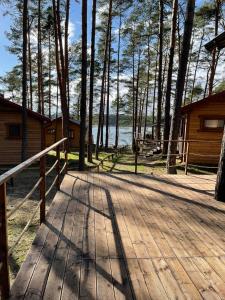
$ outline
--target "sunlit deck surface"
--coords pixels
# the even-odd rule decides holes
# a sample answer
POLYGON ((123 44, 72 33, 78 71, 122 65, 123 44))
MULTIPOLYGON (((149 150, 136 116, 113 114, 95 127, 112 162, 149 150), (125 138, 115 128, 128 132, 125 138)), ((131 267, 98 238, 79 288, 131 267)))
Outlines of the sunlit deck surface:
POLYGON ((152 176, 128 174, 101 174, 72 172, 64 178, 61 189, 57 194, 49 211, 47 221, 39 230, 28 256, 19 273, 12 287, 12 298, 27 299, 133 299, 225 299, 225 204, 217 202, 213 199, 215 176, 180 176, 152 176))

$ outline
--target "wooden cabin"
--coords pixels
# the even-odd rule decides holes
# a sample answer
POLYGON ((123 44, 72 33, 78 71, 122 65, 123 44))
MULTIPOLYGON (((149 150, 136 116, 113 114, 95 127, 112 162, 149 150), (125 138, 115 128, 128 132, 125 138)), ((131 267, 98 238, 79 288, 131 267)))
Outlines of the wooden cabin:
MULTIPOLYGON (((60 117, 53 120, 52 120, 51 124, 47 126, 45 130, 46 134, 46 146, 49 146, 53 144, 62 138, 62 118, 60 117)), ((70 150, 75 150, 79 148, 80 132, 80 122, 72 119, 70 119, 69 122, 69 144, 70 150)))
POLYGON ((180 130, 180 140, 196 140, 196 142, 191 142, 189 148, 189 153, 190 153, 188 161, 193 164, 215 165, 218 164, 220 152, 225 119, 225 91, 212 95, 197 102, 187 105, 182 108, 182 120, 180 130))
MULTIPOLYGON (((0 165, 15 165, 21 163, 21 156, 22 134, 22 106, 18 104, 5 99, 3 96, 0 96, 0 165)), ((27 109, 27 118, 28 140, 28 153, 27 158, 28 158, 36 154, 42 150, 45 144, 44 128, 51 120, 37 113, 27 109)))

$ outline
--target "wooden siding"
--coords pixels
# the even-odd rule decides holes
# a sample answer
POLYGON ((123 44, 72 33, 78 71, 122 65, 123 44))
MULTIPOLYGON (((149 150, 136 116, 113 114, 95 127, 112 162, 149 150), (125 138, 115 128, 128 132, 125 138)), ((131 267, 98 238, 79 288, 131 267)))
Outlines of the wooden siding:
MULTIPOLYGON (((204 115, 205 116, 220 116, 225 118, 225 104, 220 102, 220 103, 217 102, 213 103, 206 103, 190 112, 189 117, 188 126, 187 139, 192 140, 203 140, 205 141, 222 140, 223 131, 217 132, 204 131, 200 130, 201 120, 200 116, 204 115)), ((217 164, 219 160, 220 149, 221 145, 220 142, 212 143, 197 142, 190 144, 190 152, 189 163, 212 164, 217 164), (213 155, 208 157, 204 156, 196 156, 191 153, 194 153, 202 155, 213 155)))
MULTIPOLYGON (((22 140, 20 139, 15 140, 7 138, 7 128, 6 123, 15 123, 22 124, 21 113, 17 112, 11 112, 6 110, 4 111, 0 111, 0 165, 13 165, 17 164, 21 162, 21 144, 22 140)), ((41 151, 41 122, 33 118, 29 117, 28 118, 28 158, 41 151)))
MULTIPOLYGON (((46 146, 50 146, 62 138, 62 120, 60 119, 56 120, 53 120, 51 125, 45 128, 46 135, 46 146), (51 130, 56 130, 56 136, 55 133, 51 133, 50 134, 51 130)), ((69 129, 74 131, 74 137, 69 139, 70 144, 70 148, 74 149, 79 148, 80 130, 80 126, 70 122, 69 125, 69 129)))

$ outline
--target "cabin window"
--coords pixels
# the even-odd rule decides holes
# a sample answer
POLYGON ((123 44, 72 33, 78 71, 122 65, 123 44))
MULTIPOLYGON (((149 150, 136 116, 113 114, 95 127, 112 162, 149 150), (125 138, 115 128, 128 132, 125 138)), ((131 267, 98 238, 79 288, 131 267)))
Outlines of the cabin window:
POLYGON ((200 129, 203 131, 223 131, 223 130, 225 123, 225 117, 219 116, 202 116, 204 117, 199 117, 201 118, 200 129))
POLYGON ((204 127, 207 128, 215 128, 213 129, 219 128, 223 128, 224 126, 224 120, 217 120, 207 119, 205 120, 204 121, 204 127))
POLYGON ((70 129, 69 130, 69 137, 70 139, 74 139, 74 130, 70 129))
POLYGON ((8 136, 6 136, 10 139, 20 139, 21 137, 21 124, 7 124, 7 130, 8 136))

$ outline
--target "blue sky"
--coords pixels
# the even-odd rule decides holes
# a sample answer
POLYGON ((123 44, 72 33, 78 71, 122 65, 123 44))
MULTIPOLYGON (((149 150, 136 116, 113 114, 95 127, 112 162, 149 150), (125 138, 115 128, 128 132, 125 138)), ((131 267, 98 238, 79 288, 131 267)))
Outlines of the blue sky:
MULTIPOLYGON (((1 63, 0 72, 0 76, 4 75, 6 72, 11 70, 13 66, 17 65, 17 60, 16 56, 9 53, 6 48, 10 44, 5 34, 5 32, 9 30, 11 22, 11 17, 7 15, 5 17, 4 14, 5 10, 6 12, 7 6, 3 5, 0 5, 0 25, 1 23, 0 30, 0 57, 1 63)), ((72 25, 73 31, 73 35, 71 39, 76 40, 80 38, 81 30, 81 6, 79 3, 75 3, 75 1, 71 1, 70 21, 72 25)), ((88 3, 88 25, 89 29, 90 29, 91 11, 91 1, 89 0, 88 3)), ((89 31, 88 29, 89 34, 88 38, 90 38, 90 30, 89 31)))
MULTIPOLYGON (((8 52, 6 48, 9 44, 9 42, 6 37, 5 34, 6 31, 9 30, 11 22, 11 17, 9 16, 4 16, 4 13, 6 9, 6 7, 2 5, 0 5, 0 25, 1 23, 0 30, 0 57, 1 63, 0 72, 0 76, 4 75, 6 72, 11 70, 13 66, 17 64, 17 60, 16 56, 13 55, 8 52)), ((73 40, 77 40, 80 36, 81 30, 81 6, 79 3, 75 3, 75 1, 71 1, 71 5, 70 20, 71 23, 73 28, 73 34, 72 38, 73 40)), ((91 25, 91 0, 88 0, 88 40, 90 39, 91 25)), ((204 1, 202 0, 197 0, 197 5, 198 5, 204 1)))

